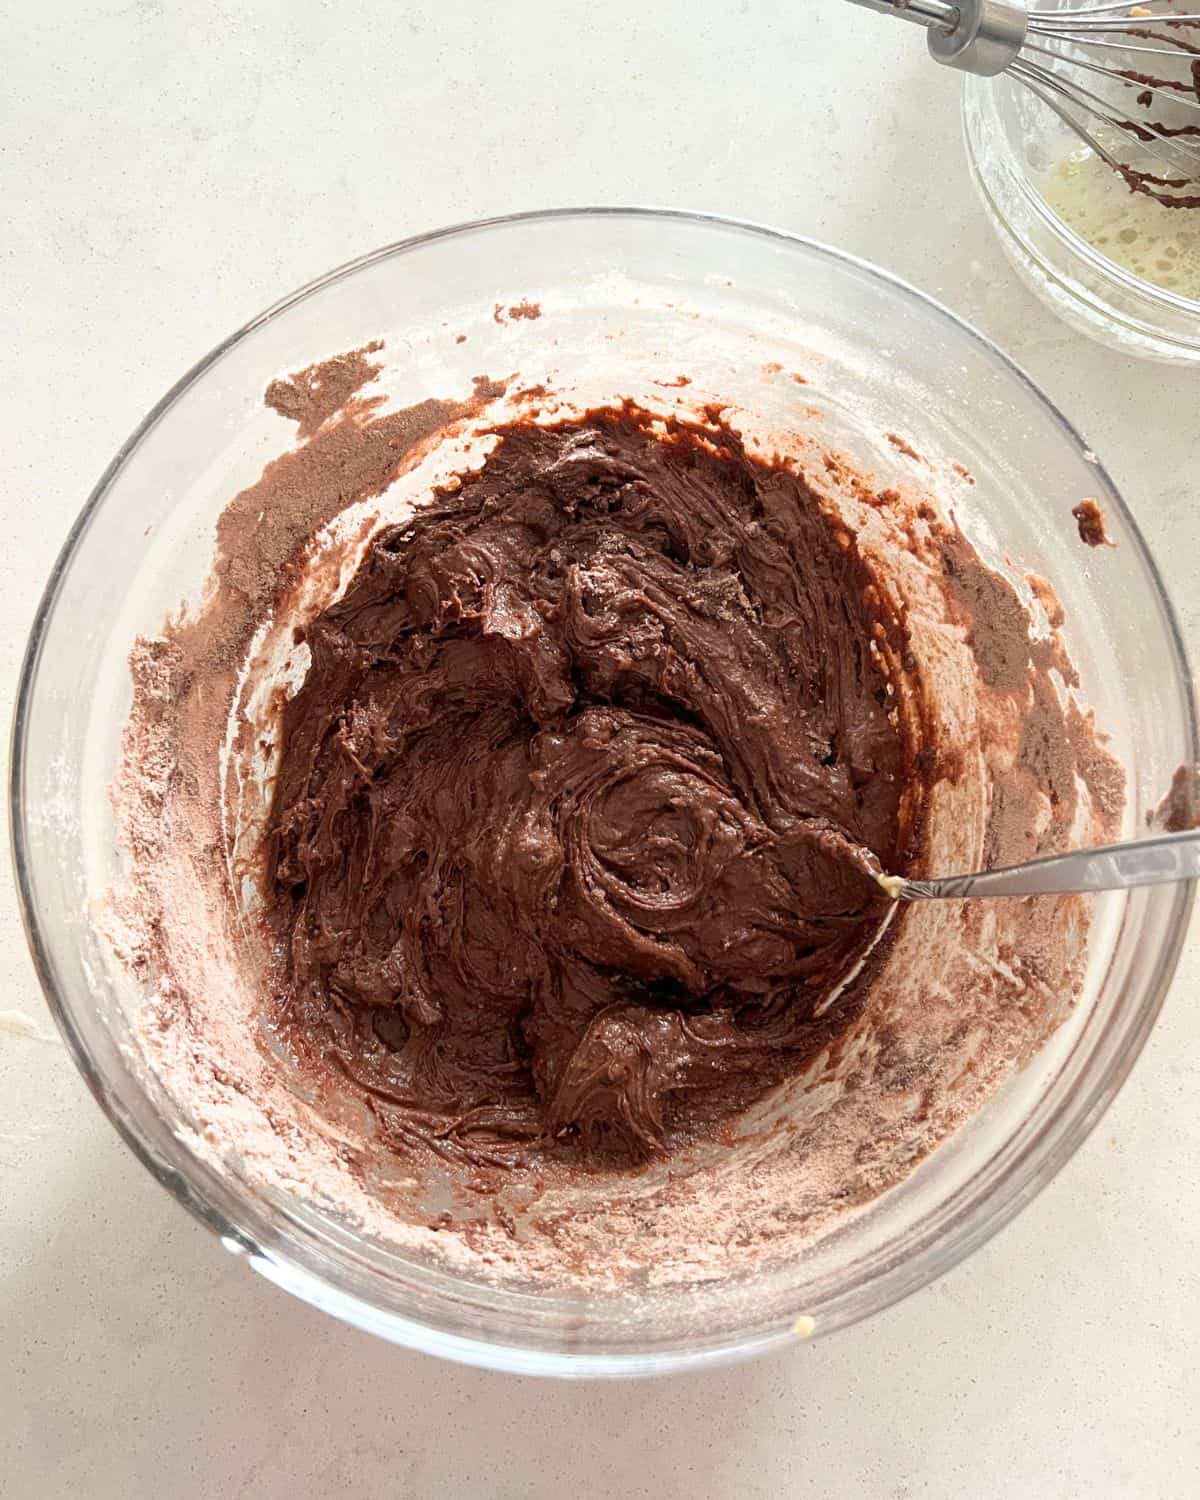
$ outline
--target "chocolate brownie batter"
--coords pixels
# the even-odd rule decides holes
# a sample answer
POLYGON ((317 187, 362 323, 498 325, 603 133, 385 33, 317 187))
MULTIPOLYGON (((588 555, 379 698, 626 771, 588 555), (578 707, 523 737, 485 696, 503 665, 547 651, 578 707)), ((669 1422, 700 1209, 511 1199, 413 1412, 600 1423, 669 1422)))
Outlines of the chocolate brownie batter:
POLYGON ((1176 769, 1168 792, 1149 819, 1151 825, 1160 828, 1165 832, 1181 832, 1200 828, 1200 765, 1188 763, 1180 766, 1176 769))
POLYGON ((876 860, 904 875, 1014 863, 1119 835, 1125 779, 1080 693, 1051 582, 993 569, 946 507, 947 461, 922 440, 923 464, 892 460, 883 431, 856 427, 831 446, 820 377, 785 425, 661 360, 624 384, 625 403, 595 410, 604 393, 549 370, 422 393, 404 343, 393 354, 372 344, 270 380, 267 404, 295 426, 256 481, 221 505, 205 590, 130 650, 133 694, 112 801, 128 871, 109 894, 106 933, 145 997, 136 1040, 205 1154, 287 1205, 413 1264, 536 1293, 542 1286, 667 1301, 688 1326, 709 1328, 748 1278, 795 1259, 899 1182, 994 1095, 1069 1015, 1087 975, 1088 897, 887 906, 870 876, 876 860))
POLYGON ((1096 500, 1088 498, 1082 501, 1072 509, 1072 515, 1077 524, 1080 540, 1086 545, 1093 548, 1104 546, 1111 547, 1115 545, 1108 536, 1104 511, 1096 500))
POLYGON ((345 595, 303 630, 312 665, 285 713, 267 878, 279 1025, 299 1049, 314 1048, 360 1085, 384 1132, 478 1162, 647 1157, 693 1134, 778 1083, 844 1028, 860 1006, 853 983, 830 1001, 878 936, 885 905, 870 872, 905 867, 914 837, 900 813, 900 787, 922 777, 907 761, 876 644, 897 638, 852 540, 790 468, 753 459, 727 427, 653 421, 632 407, 554 426, 505 425, 487 463, 375 538, 345 595))

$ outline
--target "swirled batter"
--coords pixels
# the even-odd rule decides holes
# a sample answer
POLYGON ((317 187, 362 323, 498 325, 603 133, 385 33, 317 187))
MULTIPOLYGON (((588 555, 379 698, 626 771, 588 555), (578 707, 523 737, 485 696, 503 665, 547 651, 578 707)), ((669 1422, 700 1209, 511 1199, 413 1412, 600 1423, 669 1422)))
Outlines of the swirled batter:
POLYGON ((707 1329, 746 1274, 788 1264, 902 1181, 1039 1050, 1069 1014, 1086 976, 1091 909, 1085 897, 906 905, 887 924, 872 864, 915 875, 1007 864, 1118 836, 1125 780, 1079 692, 1051 579, 990 567, 964 531, 987 517, 988 487, 886 427, 847 425, 816 374, 782 426, 751 404, 719 408, 720 384, 655 363, 655 379, 628 379, 624 404, 551 372, 398 404, 384 390, 391 378, 415 393, 406 358, 368 345, 270 381, 266 400, 298 433, 219 513, 204 593, 132 648, 133 699, 112 799, 129 871, 109 897, 109 938, 147 1000, 136 1031, 147 1065, 186 1112, 192 1148, 287 1203, 412 1261, 528 1290, 547 1285, 673 1298, 707 1329))
POLYGON ((883 902, 869 872, 907 857, 897 806, 907 766, 875 645, 895 628, 870 608, 870 578, 848 534, 833 527, 802 478, 749 456, 728 428, 671 422, 665 430, 629 407, 552 427, 509 424, 485 464, 405 522, 381 531, 344 596, 303 630, 312 665, 285 713, 270 874, 279 1013, 287 1030, 319 1048, 364 1088, 385 1128, 491 1161, 549 1151, 641 1157, 768 1089, 842 1028, 856 1000, 828 1001, 879 932, 883 902))

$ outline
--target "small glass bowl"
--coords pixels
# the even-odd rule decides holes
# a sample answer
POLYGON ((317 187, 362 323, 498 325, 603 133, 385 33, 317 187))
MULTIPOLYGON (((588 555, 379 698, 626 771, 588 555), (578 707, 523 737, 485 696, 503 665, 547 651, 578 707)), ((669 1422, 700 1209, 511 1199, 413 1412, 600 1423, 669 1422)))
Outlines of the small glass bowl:
POLYGON ((93 914, 121 868, 107 793, 130 700, 129 646, 202 588, 220 509, 279 452, 281 425, 260 399, 270 376, 382 336, 401 351, 408 398, 468 391, 479 372, 582 367, 616 387, 640 355, 667 381, 708 362, 728 399, 750 411, 777 402, 779 421, 816 402, 851 460, 884 476, 902 460, 890 444, 863 436, 883 422, 922 450, 967 464, 977 480, 957 519, 984 550, 1049 579, 1067 611, 1066 635, 1088 698, 1129 772, 1128 830, 1141 827, 1181 762, 1199 759, 1191 681, 1174 615, 1135 523, 1098 460, 1064 418, 996 348, 934 302, 880 270, 822 245, 746 223, 680 212, 603 208, 524 215, 456 227, 383 248, 297 291, 226 340, 169 391, 112 460, 71 531, 49 581, 27 646, 14 724, 10 807, 17 880, 30 945, 49 1003, 76 1063, 122 1137, 169 1191, 261 1274, 347 1322, 404 1345, 498 1369, 561 1375, 640 1375, 721 1362, 860 1320, 939 1276, 994 1233, 1054 1176, 1103 1115, 1144 1044, 1174 970, 1194 898, 1190 884, 1096 897, 1084 994, 1052 1042, 908 1179, 791 1262, 733 1280, 591 1297, 545 1287, 517 1291, 372 1242, 323 1208, 195 1149, 194 1121, 142 1055, 136 1021, 144 996, 100 935, 93 914), (1104 506, 1118 549, 1084 553, 1070 506, 1089 494, 1104 506), (543 317, 505 321, 502 305, 537 299, 543 317), (806 384, 767 377, 779 370, 803 373, 806 384))
POLYGON ((1200 302, 1154 285, 1106 257, 1062 219, 1048 203, 1039 185, 1059 160, 1081 144, 1046 105, 1015 80, 1004 75, 994 78, 966 78, 963 97, 964 132, 973 180, 1007 255, 1032 290, 1070 326, 1121 352, 1166 363, 1190 365, 1200 360, 1200 302))

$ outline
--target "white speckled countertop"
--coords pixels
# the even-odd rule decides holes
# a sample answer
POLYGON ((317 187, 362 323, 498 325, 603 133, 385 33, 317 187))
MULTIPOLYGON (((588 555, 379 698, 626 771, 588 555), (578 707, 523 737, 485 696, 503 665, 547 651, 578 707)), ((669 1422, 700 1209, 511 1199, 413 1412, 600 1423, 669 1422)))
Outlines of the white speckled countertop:
MULTIPOLYGON (((635 202, 717 209, 814 235, 881 262, 944 300, 1003 344, 1086 434, 1133 505, 1179 604, 1193 654, 1200 648, 1200 510, 1194 409, 1200 372, 1160 371, 1094 347, 1053 321, 1014 279, 972 194, 960 145, 956 80, 927 63, 919 36, 831 0, 510 3, 217 0, 188 7, 158 0, 75 0, 74 5, 9 7, 0 106, 2 441, 0 445, 0 712, 8 717, 27 626, 63 535, 108 459, 159 395, 219 339, 285 291, 365 249, 444 223, 526 207, 635 202)), ((1193 936, 1160 1023, 1120 1099, 1069 1168, 1010 1228, 950 1275, 864 1327, 746 1366, 652 1384, 558 1385, 473 1372, 385 1346, 289 1299, 223 1253, 126 1152, 66 1060, 37 989, 7 876, 0 888, 0 1010, 34 1018, 36 1035, 0 1016, 0 1494, 7 1500, 140 1500, 144 1496, 362 1497, 770 1497, 1192 1497, 1200 1490, 1200 942, 1193 936)))

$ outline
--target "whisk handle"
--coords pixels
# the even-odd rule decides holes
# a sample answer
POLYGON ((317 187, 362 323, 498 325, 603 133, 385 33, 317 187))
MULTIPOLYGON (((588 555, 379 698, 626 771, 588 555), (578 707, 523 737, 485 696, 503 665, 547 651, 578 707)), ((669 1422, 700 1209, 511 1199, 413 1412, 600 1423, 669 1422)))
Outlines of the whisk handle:
POLYGON ((940 63, 983 76, 991 76, 1002 72, 1017 58, 1029 28, 1026 0, 932 0, 849 0, 855 4, 919 24, 927 28, 929 52, 940 63))
POLYGON ((959 7, 948 0, 850 0, 850 2, 880 13, 889 14, 930 28, 938 27, 950 32, 958 23, 959 7))

